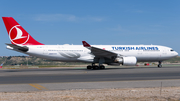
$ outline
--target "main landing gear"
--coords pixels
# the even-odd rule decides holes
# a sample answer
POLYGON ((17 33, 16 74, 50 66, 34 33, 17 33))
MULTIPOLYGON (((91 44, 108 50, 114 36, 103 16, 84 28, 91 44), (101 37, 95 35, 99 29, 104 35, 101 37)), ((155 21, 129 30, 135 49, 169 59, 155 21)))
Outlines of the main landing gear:
POLYGON ((161 63, 163 62, 159 61, 158 68, 161 68, 162 67, 161 63))
POLYGON ((103 65, 98 65, 100 66, 93 64, 92 65, 88 65, 87 68, 88 69, 95 69, 93 70, 101 69, 105 69, 105 66, 103 65))

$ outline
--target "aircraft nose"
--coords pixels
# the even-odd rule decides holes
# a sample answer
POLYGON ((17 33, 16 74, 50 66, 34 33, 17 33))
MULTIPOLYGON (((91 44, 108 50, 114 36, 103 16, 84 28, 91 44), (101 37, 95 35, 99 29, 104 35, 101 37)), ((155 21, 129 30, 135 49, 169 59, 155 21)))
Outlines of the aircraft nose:
POLYGON ((178 54, 179 53, 175 52, 175 55, 178 56, 178 54))
POLYGON ((178 56, 178 54, 175 50, 173 54, 174 56, 178 56))

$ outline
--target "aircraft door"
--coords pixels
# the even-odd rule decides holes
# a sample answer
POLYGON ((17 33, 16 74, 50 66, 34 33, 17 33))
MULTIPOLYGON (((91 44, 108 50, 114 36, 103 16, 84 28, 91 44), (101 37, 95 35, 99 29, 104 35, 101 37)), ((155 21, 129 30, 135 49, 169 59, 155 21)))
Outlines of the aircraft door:
POLYGON ((43 47, 43 54, 48 54, 48 47, 43 47))

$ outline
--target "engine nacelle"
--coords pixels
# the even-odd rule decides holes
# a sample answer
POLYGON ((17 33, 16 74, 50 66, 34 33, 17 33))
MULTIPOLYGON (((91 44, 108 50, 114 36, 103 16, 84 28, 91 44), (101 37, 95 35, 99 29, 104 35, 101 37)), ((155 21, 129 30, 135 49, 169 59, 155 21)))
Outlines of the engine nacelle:
POLYGON ((117 62, 123 65, 127 66, 131 66, 136 65, 137 61, 136 57, 130 56, 128 57, 117 58, 116 57, 115 62, 117 62))

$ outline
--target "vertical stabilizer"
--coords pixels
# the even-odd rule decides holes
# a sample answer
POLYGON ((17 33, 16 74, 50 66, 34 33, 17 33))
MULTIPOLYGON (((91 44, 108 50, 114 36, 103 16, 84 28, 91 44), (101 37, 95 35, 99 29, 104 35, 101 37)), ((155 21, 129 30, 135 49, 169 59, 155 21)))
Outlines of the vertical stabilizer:
POLYGON ((11 43, 17 45, 45 45, 35 40, 31 35, 27 33, 23 27, 19 24, 11 17, 2 17, 3 20, 7 30, 11 43))

